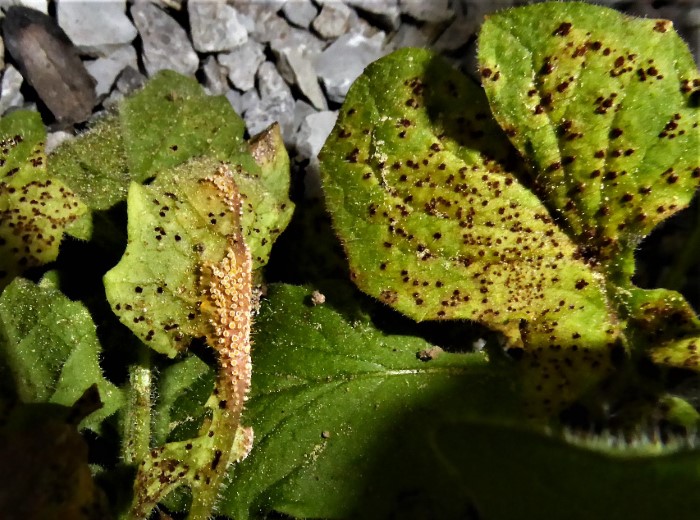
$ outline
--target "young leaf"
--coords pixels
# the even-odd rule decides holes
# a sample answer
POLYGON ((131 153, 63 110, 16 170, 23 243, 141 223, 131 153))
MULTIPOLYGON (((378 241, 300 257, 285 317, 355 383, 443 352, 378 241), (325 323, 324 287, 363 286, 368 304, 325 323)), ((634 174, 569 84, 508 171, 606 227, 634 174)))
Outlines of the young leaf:
MULTIPOLYGON (((245 417, 253 422, 257 440, 248 458, 236 466, 231 484, 225 492, 220 512, 240 520, 273 510, 297 517, 330 518, 386 518, 412 494, 431 497, 452 513, 450 476, 440 472, 428 447, 426 433, 433 422, 458 417, 493 424, 519 420, 512 372, 506 367, 491 366, 484 353, 464 354, 440 353, 428 361, 420 361, 417 355, 433 346, 418 337, 387 334, 376 328, 344 285, 323 287, 326 303, 313 306, 311 289, 286 285, 271 285, 256 322, 253 387, 245 417)), ((451 517, 438 514, 433 518, 451 517)))
POLYGON ((320 156, 326 201, 336 229, 347 252, 353 281, 364 291, 415 319, 472 319, 504 333, 511 348, 525 349, 524 367, 532 367, 530 390, 549 412, 578 394, 612 370, 612 354, 621 350, 619 322, 606 297, 603 279, 583 260, 581 249, 553 221, 544 205, 517 179, 520 172, 512 167, 509 143, 490 116, 484 93, 439 58, 424 50, 401 50, 370 65, 351 88, 336 125, 320 156))
POLYGON ((168 443, 153 449, 140 464, 131 515, 137 518, 145 517, 156 504, 175 488, 185 484, 191 488, 193 496, 190 519, 208 518, 216 502, 218 490, 228 465, 245 454, 251 440, 251 431, 240 426, 240 417, 250 382, 251 257, 243 239, 240 226, 241 198, 228 167, 203 160, 188 163, 160 174, 153 183, 145 186, 132 182, 128 199, 128 244, 122 260, 104 276, 107 298, 120 319, 152 349, 172 357, 200 338, 218 353, 219 368, 216 388, 206 404, 212 419, 205 422, 195 438, 168 443))
POLYGON ((0 289, 12 281, 14 277, 28 268, 48 263, 56 258, 63 233, 67 227, 85 213, 87 209, 64 183, 47 173, 44 149, 45 130, 40 116, 35 112, 19 111, 0 119, 0 198, 0 289))
POLYGON ((657 224, 687 206, 700 182, 700 136, 697 96, 700 91, 700 77, 689 50, 668 21, 627 17, 613 10, 583 3, 557 3, 551 2, 505 11, 488 17, 479 36, 479 58, 482 80, 495 117, 523 156, 531 161, 535 184, 550 206, 562 214, 587 257, 605 262, 618 285, 627 285, 634 268, 633 252, 640 239, 649 233, 657 224))
POLYGON ((72 406, 91 385, 97 384, 103 407, 86 417, 80 426, 99 432, 102 421, 122 406, 123 397, 117 387, 104 378, 99 363, 100 346, 93 321, 86 308, 80 303, 71 301, 62 294, 50 277, 45 277, 38 285, 22 278, 17 278, 6 288, 0 297, 0 351, 12 374, 19 401, 26 403, 51 403, 72 406))

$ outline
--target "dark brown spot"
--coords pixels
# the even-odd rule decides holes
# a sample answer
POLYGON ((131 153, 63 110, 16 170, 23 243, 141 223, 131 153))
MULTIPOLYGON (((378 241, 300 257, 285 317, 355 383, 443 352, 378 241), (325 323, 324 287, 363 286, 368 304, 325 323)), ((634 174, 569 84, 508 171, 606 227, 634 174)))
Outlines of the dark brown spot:
POLYGON ((563 22, 558 26, 552 34, 552 36, 564 36, 568 35, 572 27, 572 24, 568 22, 563 22))

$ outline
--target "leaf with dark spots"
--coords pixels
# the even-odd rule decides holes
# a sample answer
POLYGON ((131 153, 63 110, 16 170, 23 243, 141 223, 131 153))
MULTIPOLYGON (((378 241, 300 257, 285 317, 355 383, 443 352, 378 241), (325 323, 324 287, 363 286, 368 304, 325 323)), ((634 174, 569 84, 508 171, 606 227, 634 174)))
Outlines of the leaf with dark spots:
POLYGON ((416 320, 471 319, 505 334, 509 346, 526 349, 521 364, 529 375, 529 391, 537 409, 551 412, 611 371, 609 350, 620 334, 616 316, 610 309, 602 279, 586 264, 577 246, 553 221, 543 203, 517 179, 522 174, 512 166, 511 146, 490 117, 483 92, 440 59, 425 51, 401 50, 372 64, 350 89, 336 126, 320 155, 326 202, 348 257, 353 279, 359 288, 416 320), (399 135, 404 118, 412 122, 404 138, 399 135), (341 137, 341 132, 350 130, 352 137, 341 137), (347 159, 349 153, 356 156, 356 162, 347 159), (370 128, 366 135, 356 129, 370 128), (489 138, 473 137, 480 132, 489 138))
POLYGON ((12 281, 13 277, 32 267, 39 266, 55 260, 64 231, 86 213, 87 208, 63 182, 47 173, 44 149, 45 129, 38 113, 19 111, 0 119, 0 289, 12 281))
POLYGON ((644 351, 659 366, 680 368, 700 372, 700 320, 691 307, 679 293, 663 289, 645 290, 635 288, 626 293, 628 299, 625 303, 629 317, 628 329, 634 336, 634 343, 637 349, 644 351))
MULTIPOLYGON (((228 465, 246 454, 252 440, 252 432, 239 423, 251 377, 250 338, 252 303, 252 262, 243 238, 240 222, 242 198, 229 167, 212 160, 198 160, 164 171, 149 185, 131 184, 127 201, 129 241, 122 259, 104 278, 107 299, 122 322, 146 344, 156 351, 172 357, 186 350, 193 341, 201 339, 217 354, 218 366, 216 388, 205 404, 211 419, 203 423, 194 437, 163 444, 151 450, 140 462, 132 511, 133 518, 146 517, 156 504, 172 491, 182 485, 190 486, 193 496, 191 517, 203 518, 211 514, 228 465)), ((161 427, 159 437, 165 436, 161 427)))
POLYGON ((128 217, 128 244, 120 263, 107 273, 104 280, 107 298, 119 319, 149 346, 158 352, 173 357, 187 348, 192 340, 208 335, 212 310, 206 304, 206 291, 201 281, 206 265, 215 265, 224 259, 232 240, 239 240, 239 215, 232 212, 227 200, 208 177, 221 176, 233 185, 233 176, 228 168, 219 166, 215 161, 194 161, 162 174, 150 185, 131 184, 127 201, 128 217))
POLYGON ((627 17, 611 9, 580 3, 544 3, 498 13, 488 18, 479 37, 479 66, 501 71, 501 82, 483 81, 495 117, 502 127, 519 129, 509 139, 531 163, 533 176, 550 208, 563 215, 573 239, 585 243, 592 256, 608 264, 607 271, 617 277, 617 283, 625 285, 634 269, 633 252, 638 242, 660 222, 687 206, 700 182, 692 173, 699 165, 700 133, 698 111, 690 102, 690 90, 683 88, 699 78, 691 53, 668 22, 627 17))
POLYGON ((3 23, 3 37, 5 45, 17 64, 22 75, 36 91, 39 97, 52 113, 59 123, 66 126, 85 121, 92 113, 93 107, 96 103, 95 82, 84 66, 75 47, 53 18, 39 11, 21 6, 12 6, 6 11, 3 23))

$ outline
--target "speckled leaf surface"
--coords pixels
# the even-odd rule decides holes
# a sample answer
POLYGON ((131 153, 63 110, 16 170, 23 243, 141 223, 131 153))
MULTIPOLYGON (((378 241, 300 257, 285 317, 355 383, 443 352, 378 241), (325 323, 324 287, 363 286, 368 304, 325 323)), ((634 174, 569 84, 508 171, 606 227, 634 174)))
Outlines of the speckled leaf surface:
POLYGON ((67 227, 85 213, 87 209, 64 183, 47 173, 44 149, 45 129, 38 113, 20 111, 0 119, 0 201, 0 288, 8 284, 14 277, 27 269, 53 261, 57 256, 62 236, 67 227))
POLYGON ((456 501, 450 475, 440 472, 427 444, 427 428, 449 417, 463 417, 494 424, 519 420, 516 377, 512 365, 492 366, 484 353, 458 354, 443 352, 428 361, 419 360, 417 354, 432 345, 419 337, 384 332, 371 322, 361 302, 347 288, 337 283, 318 288, 325 296, 325 304, 311 305, 311 288, 277 284, 271 285, 256 322, 253 388, 245 413, 256 431, 256 441, 249 457, 234 468, 230 485, 225 490, 220 512, 238 520, 256 518, 272 509, 299 518, 407 518, 418 505, 405 497, 416 495, 433 505, 435 513, 424 518, 455 518, 462 505, 456 501))
POLYGON ((697 98, 700 87, 700 76, 689 50, 668 21, 633 18, 590 4, 552 2, 497 13, 487 18, 479 37, 479 59, 482 81, 495 116, 521 154, 531 161, 535 185, 550 206, 563 215, 571 231, 586 248, 586 255, 603 261, 619 276, 619 285, 626 283, 634 269, 632 253, 640 238, 648 234, 658 223, 687 206, 700 182, 700 134, 697 98))
POLYGON ((517 179, 509 142, 493 121, 483 91, 428 51, 401 50, 371 65, 350 90, 335 127, 322 152, 321 161, 326 202, 349 259, 352 279, 361 289, 414 319, 471 319, 505 333, 510 347, 523 348, 529 354, 525 364, 537 367, 531 390, 545 396, 545 407, 565 401, 612 368, 610 356, 620 335, 617 320, 604 294, 604 280, 584 262, 580 248, 553 221, 543 203, 517 179))
POLYGON ((53 403, 71 407, 91 385, 97 384, 103 407, 91 414, 81 423, 81 427, 100 432, 101 422, 121 407, 123 399, 121 391, 104 377, 99 364, 100 346, 95 326, 87 309, 80 302, 72 302, 62 294, 50 277, 45 277, 38 285, 22 278, 17 278, 5 289, 0 297, 0 350, 13 378, 18 399, 25 403, 53 403))

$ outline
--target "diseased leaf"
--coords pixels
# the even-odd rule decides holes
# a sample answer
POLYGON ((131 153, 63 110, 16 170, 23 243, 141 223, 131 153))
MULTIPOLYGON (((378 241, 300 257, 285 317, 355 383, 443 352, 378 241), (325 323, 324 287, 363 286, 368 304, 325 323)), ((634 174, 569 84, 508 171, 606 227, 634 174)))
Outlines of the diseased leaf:
POLYGON ((419 361, 417 354, 432 346, 421 338, 385 333, 373 326, 360 302, 349 295, 345 285, 320 287, 326 303, 314 306, 310 301, 314 290, 286 285, 271 285, 256 322, 253 386, 245 417, 253 422, 257 440, 248 458, 234 467, 232 482, 225 491, 220 512, 238 520, 259 516, 273 510, 296 517, 327 518, 406 518, 399 513, 415 513, 411 497, 415 495, 439 508, 426 518, 451 518, 463 505, 451 499, 458 490, 450 484, 451 476, 439 470, 426 443, 429 426, 446 418, 462 417, 496 424, 519 419, 517 391, 510 365, 492 366, 484 353, 464 354, 443 353, 428 361, 419 361))
POLYGON ((700 76, 688 49, 668 21, 627 17, 613 10, 583 3, 560 4, 552 2, 506 11, 488 17, 479 36, 479 59, 483 84, 495 116, 521 154, 532 163, 532 174, 537 190, 556 211, 561 214, 589 259, 604 262, 619 286, 627 284, 634 269, 633 252, 640 239, 649 233, 658 223, 687 206, 700 182, 700 134, 697 96, 700 91, 700 76))
POLYGON ((525 349, 524 367, 529 367, 530 391, 549 413, 573 398, 612 370, 612 354, 622 349, 617 318, 605 294, 604 279, 585 263, 580 248, 554 223, 543 203, 517 179, 520 172, 512 167, 509 144, 490 116, 483 92, 439 58, 424 50, 401 50, 372 64, 351 88, 336 125, 320 156, 326 201, 336 229, 347 252, 353 281, 364 291, 415 319, 472 319, 504 333, 511 348, 525 349))
MULTIPOLYGON (((145 186, 132 182, 128 199, 128 244, 122 260, 104 276, 107 299, 124 324, 155 350, 171 357, 189 347, 193 341, 202 340, 217 353, 219 367, 216 388, 206 403, 209 416, 194 437, 164 444, 151 450, 139 466, 131 515, 136 518, 146 517, 157 503, 177 487, 185 485, 191 488, 193 497, 190 518, 197 519, 209 517, 216 502, 218 491, 228 465, 246 454, 253 433, 240 425, 240 417, 250 381, 251 258, 240 231, 241 199, 229 167, 203 160, 188 163, 160 174, 153 183, 145 186)), ((158 433, 163 438, 164 429, 162 424, 158 433)), ((165 396, 171 399, 177 390, 165 396)))
POLYGON ((539 433, 468 422, 456 422, 436 429, 431 444, 463 493, 472 498, 478 517, 491 520, 512 519, 515 511, 520 519, 565 518, 574 520, 630 518, 652 520, 663 518, 689 520, 696 519, 700 504, 697 488, 700 483, 697 469, 700 462, 700 450, 682 444, 666 446, 642 436, 630 442, 604 434, 591 440, 563 439, 539 433))
POLYGON ((96 384, 104 406, 90 415, 81 423, 81 427, 99 432, 102 421, 122 406, 123 397, 119 389, 105 378, 99 365, 100 346, 94 323, 86 308, 80 303, 71 301, 61 293, 50 277, 45 277, 38 285, 22 278, 17 278, 5 289, 0 297, 0 351, 11 372, 19 400, 24 403, 53 403, 71 407, 91 385, 96 384))
POLYGON ((63 233, 67 227, 85 213, 87 209, 71 191, 59 180, 47 174, 44 150, 45 128, 38 113, 19 111, 0 119, 0 201, 0 288, 4 287, 17 275, 29 268, 48 263, 56 258, 63 233))
POLYGON ((221 195, 212 178, 225 178, 227 183, 234 183, 230 170, 211 161, 194 161, 161 175, 150 185, 131 184, 128 200, 128 241, 126 250, 119 264, 105 275, 106 296, 121 321, 143 340, 145 344, 158 352, 172 357, 186 348, 192 340, 203 336, 209 327, 212 309, 202 308, 205 290, 201 280, 206 265, 215 265, 225 257, 229 244, 229 237, 237 233, 238 215, 232 214, 226 199, 221 195))
POLYGON ((208 96, 196 81, 171 71, 162 71, 153 78, 142 91, 124 101, 117 112, 99 121, 92 130, 62 145, 52 154, 49 166, 52 174, 62 179, 94 210, 104 210, 125 199, 131 182, 142 183, 171 168, 197 158, 228 163, 236 178, 236 182, 244 200, 243 229, 256 269, 266 264, 272 244, 289 223, 294 206, 289 199, 289 159, 276 123, 247 142, 243 138, 245 127, 224 96, 208 96))

